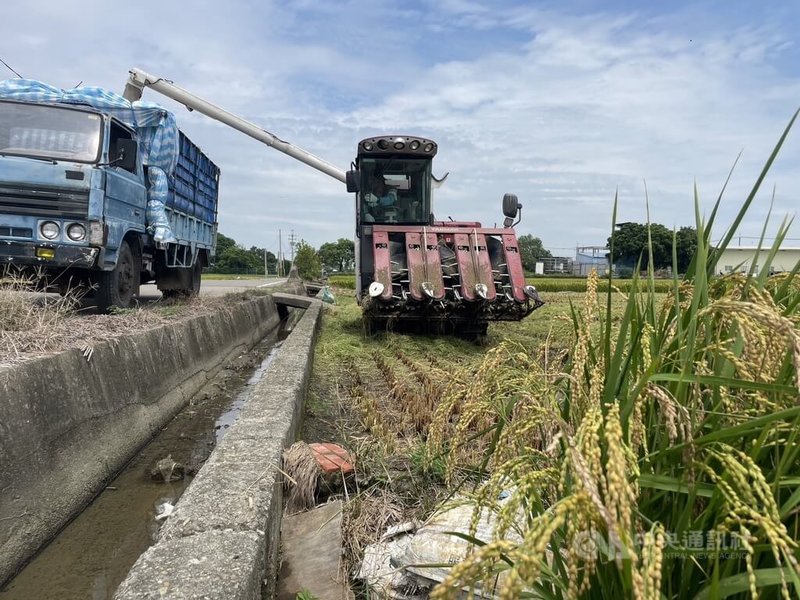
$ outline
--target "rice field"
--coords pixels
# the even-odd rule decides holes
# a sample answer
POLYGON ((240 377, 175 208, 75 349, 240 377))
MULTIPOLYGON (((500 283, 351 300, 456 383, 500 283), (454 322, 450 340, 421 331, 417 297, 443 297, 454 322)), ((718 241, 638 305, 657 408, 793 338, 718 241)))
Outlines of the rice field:
MULTIPOLYGON (((548 304, 521 323, 493 325, 483 347, 452 339, 397 336, 363 337, 358 310, 347 291, 338 289, 342 303, 324 322, 312 378, 312 409, 337 420, 342 437, 357 457, 363 486, 350 504, 346 526, 349 566, 357 565, 360 551, 389 525, 415 517, 424 518, 456 491, 475 505, 471 552, 449 570, 449 576, 431 593, 433 599, 457 599, 467 589, 483 597, 568 599, 800 598, 800 263, 792 272, 770 277, 768 261, 756 272, 716 278, 716 255, 735 235, 785 137, 785 132, 735 219, 715 248, 710 245, 717 207, 706 221, 697 215, 697 252, 685 276, 660 284, 652 276, 630 280, 624 291, 592 274, 579 291, 548 292, 540 279, 536 284, 548 304), (497 525, 490 539, 477 539, 477 517, 483 508, 494 513, 497 525)), ((789 232, 786 222, 779 227, 773 250, 789 232)))

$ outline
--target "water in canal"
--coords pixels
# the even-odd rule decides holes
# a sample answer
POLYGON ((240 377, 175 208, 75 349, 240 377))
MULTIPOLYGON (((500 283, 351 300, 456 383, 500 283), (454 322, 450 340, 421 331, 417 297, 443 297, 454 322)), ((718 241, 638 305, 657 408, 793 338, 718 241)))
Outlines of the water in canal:
POLYGON ((192 475, 200 468, 245 405, 254 384, 259 381, 291 328, 285 322, 249 352, 239 357, 217 374, 161 432, 129 462, 113 481, 0 592, 0 600, 63 600, 78 599, 101 600, 110 599, 136 560, 156 539, 161 521, 155 519, 165 503, 174 505, 192 479, 192 475), (153 479, 157 463, 168 457, 184 466, 186 477, 165 483, 153 479))

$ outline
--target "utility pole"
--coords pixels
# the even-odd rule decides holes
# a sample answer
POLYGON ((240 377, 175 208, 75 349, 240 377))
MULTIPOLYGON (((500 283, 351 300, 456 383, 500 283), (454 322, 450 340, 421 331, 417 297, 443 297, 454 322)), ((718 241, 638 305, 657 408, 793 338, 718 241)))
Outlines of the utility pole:
POLYGON ((289 242, 291 249, 291 262, 293 265, 294 261, 295 239, 295 234, 293 229, 291 232, 289 238, 289 242))
POLYGON ((279 229, 279 238, 278 261, 278 267, 279 277, 283 277, 283 255, 282 246, 281 229, 279 229))
POLYGON ((267 255, 267 251, 265 247, 264 250, 264 261, 265 275, 265 279, 268 275, 268 270, 267 255))

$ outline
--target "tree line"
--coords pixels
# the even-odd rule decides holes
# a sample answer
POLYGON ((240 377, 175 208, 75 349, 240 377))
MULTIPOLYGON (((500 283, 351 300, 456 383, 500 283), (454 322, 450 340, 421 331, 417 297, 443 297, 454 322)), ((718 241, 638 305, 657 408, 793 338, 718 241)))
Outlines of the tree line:
MULTIPOLYGON (((308 279, 320 277, 325 272, 352 273, 355 266, 354 241, 340 237, 336 242, 323 243, 318 250, 302 239, 295 245, 295 263, 301 276, 308 279)), ((649 224, 649 235, 652 242, 653 269, 665 269, 673 266, 673 239, 674 235, 678 272, 685 272, 696 250, 696 230, 692 227, 683 227, 674 232, 662 224, 649 224)), ((619 224, 607 241, 607 249, 613 247, 612 261, 618 269, 633 270, 639 262, 641 270, 649 267, 648 238, 648 224, 628 222, 619 224)), ((208 271, 219 273, 243 273, 264 274, 264 263, 265 249, 253 246, 247 250, 233 239, 220 233, 217 238, 216 264, 208 271)), ((518 236, 518 246, 523 267, 526 271, 534 272, 536 263, 553 256, 544 246, 541 239, 530 234, 518 236)), ((271 251, 265 251, 268 273, 277 273, 277 257, 271 251)), ((285 259, 283 272, 288 273, 291 263, 285 259)))
MULTIPOLYGON (((353 272, 355 263, 354 241, 341 238, 335 242, 323 243, 318 250, 302 239, 295 245, 295 264, 302 277, 309 279, 320 277, 324 268, 325 272, 353 272)), ((218 233, 214 265, 207 270, 212 273, 265 274, 265 255, 268 274, 275 274, 278 270, 278 259, 273 252, 253 245, 248 249, 223 233, 218 233)), ((284 259, 283 272, 288 273, 292 262, 284 259)))
MULTIPOLYGON (((658 270, 673 267, 673 239, 676 252, 676 261, 678 272, 683 273, 688 267, 696 250, 696 231, 694 227, 682 227, 674 232, 662 224, 655 223, 649 225, 649 236, 652 243, 652 251, 653 269, 658 270)), ((639 264, 642 270, 649 268, 650 256, 648 249, 648 224, 627 222, 618 224, 615 230, 607 240, 606 248, 613 249, 612 261, 618 270, 631 271, 639 264)), ((536 263, 547 258, 552 258, 552 254, 544 248, 540 238, 528 234, 518 237, 518 246, 523 267, 526 271, 534 272, 536 263)))
MULTIPOLYGON (((653 223, 649 225, 649 237, 652 243, 652 266, 654 270, 673 268, 673 244, 675 249, 677 271, 683 274, 689 266, 697 248, 695 227, 682 227, 674 232, 662 224, 653 223)), ((619 224, 607 241, 607 248, 613 248, 612 260, 616 266, 634 269, 638 262, 641 269, 648 269, 650 265, 650 253, 648 249, 648 224, 630 222, 619 224)))
MULTIPOLYGON (((276 273, 278 260, 275 254, 263 248, 252 246, 248 249, 238 243, 232 238, 218 232, 214 265, 207 270, 212 273, 265 274, 265 253, 268 272, 272 274, 276 273)), ((284 272, 288 272, 291 263, 287 259, 284 263, 284 272)))

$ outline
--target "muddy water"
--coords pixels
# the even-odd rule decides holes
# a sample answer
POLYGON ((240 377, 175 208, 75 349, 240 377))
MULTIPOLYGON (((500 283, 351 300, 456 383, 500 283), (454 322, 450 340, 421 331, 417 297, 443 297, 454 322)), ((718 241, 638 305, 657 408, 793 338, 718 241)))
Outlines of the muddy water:
POLYGON ((236 418, 249 397, 253 385, 259 381, 289 331, 285 323, 249 352, 237 358, 204 387, 149 445, 139 452, 97 498, 0 592, 0 600, 88 599, 93 600, 111 599, 116 589, 141 553, 154 543, 162 520, 155 520, 165 503, 175 504, 199 468, 236 418), (185 467, 186 477, 166 483, 152 479, 156 463, 168 456, 185 467))

